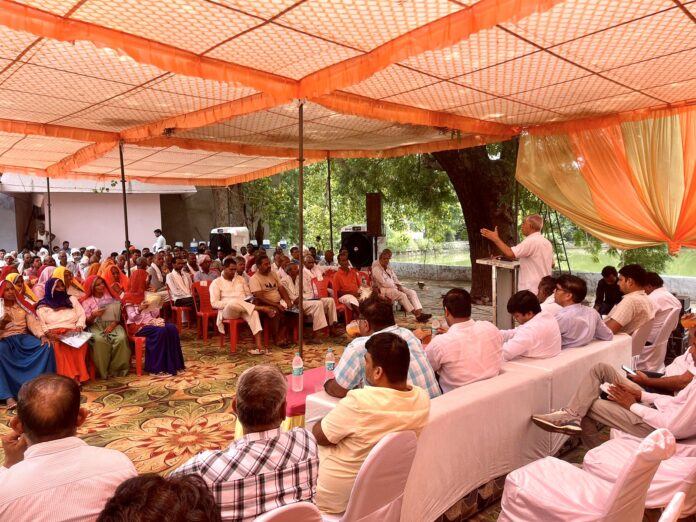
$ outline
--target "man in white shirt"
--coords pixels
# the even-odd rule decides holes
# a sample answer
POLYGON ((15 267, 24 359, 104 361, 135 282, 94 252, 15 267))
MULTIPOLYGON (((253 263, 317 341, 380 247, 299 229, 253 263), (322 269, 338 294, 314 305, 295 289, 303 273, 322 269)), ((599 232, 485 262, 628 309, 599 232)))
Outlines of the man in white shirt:
POLYGON ((546 358, 553 357, 559 354, 561 350, 561 336, 558 324, 553 314, 542 311, 536 295, 529 291, 525 290, 513 295, 507 303, 507 310, 520 325, 516 328, 511 330, 500 330, 504 340, 503 349, 503 359, 508 361, 521 356, 532 358, 546 358))
POLYGON ((499 238, 497 227, 493 230, 481 229, 481 234, 495 244, 505 257, 518 259, 520 263, 518 290, 527 290, 537 292, 539 282, 542 277, 551 275, 553 266, 553 245, 540 234, 543 227, 543 218, 537 214, 527 216, 522 223, 521 230, 526 237, 522 242, 512 248, 507 245, 499 238))
POLYGON ((192 296, 192 281, 190 275, 183 270, 185 263, 182 258, 178 257, 174 261, 174 270, 166 276, 166 283, 171 295, 173 303, 176 306, 193 308, 194 304, 192 296))
POLYGON ((122 482, 138 474, 132 463, 124 454, 114 450, 89 446, 76 436, 76 430, 87 419, 88 411, 80 406, 80 390, 74 380, 58 375, 42 375, 22 385, 18 396, 17 415, 10 420, 10 431, 3 436, 2 443, 5 455, 4 465, 0 470, 0 520, 53 521, 90 521, 96 519, 107 501, 122 482))
POLYGON ((647 339, 650 344, 654 343, 658 335, 662 329, 669 315, 675 310, 682 310, 681 302, 670 292, 663 286, 664 282, 660 275, 654 272, 647 272, 645 290, 653 306, 655 315, 651 331, 647 339))
POLYGON ((542 311, 550 312, 555 315, 559 311, 561 310, 561 305, 558 304, 555 299, 556 282, 556 278, 549 276, 544 276, 539 283, 537 295, 542 311))
POLYGON ((334 259, 334 252, 331 250, 326 250, 324 253, 324 257, 319 261, 319 266, 324 267, 336 269, 338 265, 334 259))
POLYGON ((211 282, 220 277, 220 273, 216 270, 210 268, 212 263, 210 256, 204 254, 198 264, 199 269, 193 276, 194 282, 198 282, 205 281, 211 282))
POLYGON ((95 254, 96 250, 96 246, 87 246, 80 261, 80 269, 82 278, 86 280, 86 272, 88 269, 91 262, 92 258, 95 254))
POLYGON ((665 428, 671 431, 676 439, 686 439, 696 436, 696 380, 692 379, 696 371, 693 365, 694 329, 689 332, 691 345, 689 352, 671 371, 679 372, 684 368, 690 375, 686 378, 682 375, 665 376, 658 379, 648 379, 642 371, 633 381, 623 376, 608 364, 601 363, 594 365, 565 408, 545 415, 535 415, 531 418, 535 424, 548 431, 581 436, 586 447, 591 448, 603 442, 597 431, 596 423, 615 428, 641 438, 658 428, 665 428), (655 393, 645 390, 637 382, 657 383, 664 386, 655 393), (599 386, 608 383, 607 400, 600 398, 602 391, 599 386), (665 394, 672 391, 678 391, 677 395, 665 394))
POLYGON ((560 306, 560 310, 555 315, 561 334, 562 348, 585 346, 595 339, 609 342, 613 337, 613 333, 602 320, 598 312, 593 308, 582 304, 587 294, 587 284, 583 279, 572 275, 565 274, 556 279, 555 297, 556 303, 560 306))
POLYGON ((431 341, 425 348, 428 360, 433 370, 438 373, 440 386, 445 393, 464 385, 498 375, 502 360, 501 356, 503 341, 499 330, 489 321, 475 321, 471 319, 471 298, 468 292, 460 288, 455 288, 448 291, 443 300, 445 318, 449 328, 445 333, 434 336, 431 341))
POLYGON ((619 276, 618 285, 624 296, 620 302, 610 311, 605 322, 614 334, 619 333, 627 333, 631 335, 642 326, 654 317, 655 312, 653 306, 644 289, 648 273, 639 265, 631 264, 623 267, 619 270, 619 276))
POLYGON ((313 279, 319 281, 323 281, 322 271, 316 266, 314 257, 311 255, 304 256, 304 265, 302 273, 303 279, 303 300, 307 301, 318 300, 321 304, 328 324, 330 328, 330 335, 335 335, 334 328, 338 320, 335 302, 332 297, 321 297, 317 294, 313 279))
MULTIPOLYGON (((312 324, 312 330, 315 332, 323 329, 327 327, 328 323, 324 308, 320 300, 303 298, 303 312, 307 317, 311 318, 312 324)), ((286 275, 281 278, 282 285, 285 287, 291 300, 290 307, 299 307, 299 272, 300 266, 296 263, 290 263, 286 268, 286 275)), ((303 281, 303 295, 308 294, 305 290, 307 283, 303 281)))
POLYGON ((252 296, 247 280, 236 273, 237 260, 227 257, 223 262, 223 271, 221 276, 210 283, 209 291, 211 304, 214 309, 218 310, 217 325, 220 332, 224 334, 224 325, 223 320, 230 319, 245 319, 254 337, 256 349, 249 351, 253 355, 259 355, 264 353, 261 331, 262 327, 259 315, 259 310, 272 317, 276 315, 277 310, 271 307, 254 305, 249 302, 252 296))
POLYGON ((426 322, 433 316, 430 314, 423 313, 421 304, 417 294, 414 290, 402 286, 394 271, 389 266, 392 254, 391 250, 386 249, 381 252, 377 261, 373 263, 371 272, 373 285, 379 292, 381 296, 392 301, 398 301, 407 313, 413 313, 418 322, 426 322))
POLYGON ((155 229, 154 234, 156 239, 152 247, 152 252, 157 253, 164 250, 166 245, 166 240, 162 233, 161 229, 155 229))

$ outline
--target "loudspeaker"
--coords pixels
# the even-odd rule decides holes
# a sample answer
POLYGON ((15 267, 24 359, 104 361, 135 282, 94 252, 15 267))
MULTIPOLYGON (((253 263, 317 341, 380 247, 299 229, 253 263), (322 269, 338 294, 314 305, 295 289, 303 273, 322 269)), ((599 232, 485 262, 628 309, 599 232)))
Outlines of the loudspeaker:
POLYGON ((373 237, 377 236, 378 237, 384 236, 384 226, 382 216, 382 193, 366 193, 366 213, 367 235, 373 237))
POLYGON ((373 251, 373 241, 365 231, 342 231, 341 236, 341 249, 347 249, 349 259, 354 268, 359 268, 371 266, 374 260, 373 251))

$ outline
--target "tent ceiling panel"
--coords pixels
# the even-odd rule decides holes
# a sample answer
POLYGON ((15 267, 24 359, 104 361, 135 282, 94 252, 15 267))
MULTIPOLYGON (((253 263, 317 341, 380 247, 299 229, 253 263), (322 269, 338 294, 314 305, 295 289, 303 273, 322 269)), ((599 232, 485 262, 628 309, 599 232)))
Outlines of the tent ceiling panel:
POLYGON ((78 112, 90 106, 89 102, 69 99, 17 91, 3 88, 0 88, 0 100, 2 100, 3 113, 3 117, 6 116, 4 110, 6 108, 20 112, 33 112, 38 109, 45 115, 51 117, 47 119, 35 120, 36 121, 48 122, 54 119, 58 119, 65 114, 70 114, 78 112))
POLYGON ((645 90, 645 92, 651 95, 665 100, 670 103, 677 103, 683 100, 692 100, 696 101, 696 78, 691 80, 672 83, 666 85, 645 90))
POLYGON ((328 66, 362 54, 359 50, 355 49, 304 33, 273 24, 268 24, 231 40, 211 51, 208 56, 237 63, 298 80, 310 73, 328 66))
MULTIPOLYGON (((677 52, 661 57, 614 69, 603 73, 606 77, 641 90, 664 86, 666 79, 671 84, 687 81, 696 78, 696 70, 691 64, 696 63, 696 40, 692 49, 677 52)), ((657 96, 661 99, 670 100, 657 96)))
POLYGON ((609 113, 609 114, 630 111, 649 106, 654 103, 654 98, 650 98, 640 93, 632 92, 633 93, 624 94, 567 106, 559 108, 558 111, 566 115, 564 119, 580 117, 588 118, 609 113))
POLYGON ((528 121, 527 116, 536 115, 535 122, 540 115, 544 114, 548 120, 552 120, 559 119, 560 113, 544 110, 525 104, 502 98, 493 98, 487 101, 467 105, 448 110, 454 114, 485 120, 509 124, 521 124, 528 121))
POLYGON ((429 110, 442 111, 462 106, 493 99, 493 96, 484 92, 448 82, 439 82, 423 88, 410 91, 386 98, 386 100, 410 106, 413 106, 429 110))
POLYGON ((512 95, 510 99, 539 107, 545 106, 550 109, 555 109, 593 100, 600 99, 622 94, 634 92, 627 88, 597 76, 590 75, 556 84, 551 86, 519 93, 512 95))

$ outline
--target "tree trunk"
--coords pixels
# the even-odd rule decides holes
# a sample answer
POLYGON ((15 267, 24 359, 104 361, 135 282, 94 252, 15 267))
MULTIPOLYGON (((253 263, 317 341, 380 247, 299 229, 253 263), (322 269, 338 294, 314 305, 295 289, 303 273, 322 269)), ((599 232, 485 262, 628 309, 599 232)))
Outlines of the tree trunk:
POLYGON ((245 226, 245 198, 242 184, 237 184, 229 187, 228 186, 229 209, 229 222, 230 226, 245 226))
POLYGON ((214 218, 214 227, 219 227, 228 226, 229 218, 229 208, 227 191, 227 187, 212 187, 214 218))
POLYGON ((469 240, 472 271, 472 282, 471 293, 473 301, 477 303, 489 303, 492 296, 491 270, 488 266, 476 264, 476 259, 500 254, 495 245, 481 236, 480 229, 497 227, 502 240, 508 244, 513 237, 516 226, 511 194, 515 184, 514 176, 518 143, 517 138, 501 144, 502 150, 500 160, 490 160, 485 146, 432 153, 441 168, 448 174, 461 205, 469 240))

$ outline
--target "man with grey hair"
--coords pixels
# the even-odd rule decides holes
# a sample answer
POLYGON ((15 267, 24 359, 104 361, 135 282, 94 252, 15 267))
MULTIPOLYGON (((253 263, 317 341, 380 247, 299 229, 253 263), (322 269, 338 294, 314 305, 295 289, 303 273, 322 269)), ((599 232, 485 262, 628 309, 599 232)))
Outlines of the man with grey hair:
POLYGON ((515 258, 520 261, 518 291, 529 290, 536 295, 539 283, 543 277, 552 275, 553 265, 553 246, 541 233, 543 226, 543 219, 540 215, 534 214, 526 217, 523 221, 521 231, 525 238, 522 242, 515 246, 511 247, 504 243, 499 236, 497 227, 493 230, 481 229, 482 236, 494 243, 504 256, 511 258, 515 258))
POLYGON ((207 450, 195 456, 172 473, 172 475, 197 474, 204 479, 215 498, 224 520, 250 521, 262 514, 280 506, 302 501, 313 501, 316 489, 318 467, 317 444, 313 436, 303 428, 295 428, 285 433, 280 427, 285 418, 287 386, 286 378, 275 365, 258 365, 244 371, 237 382, 237 392, 232 404, 232 408, 242 426, 244 436, 224 450, 207 450))

